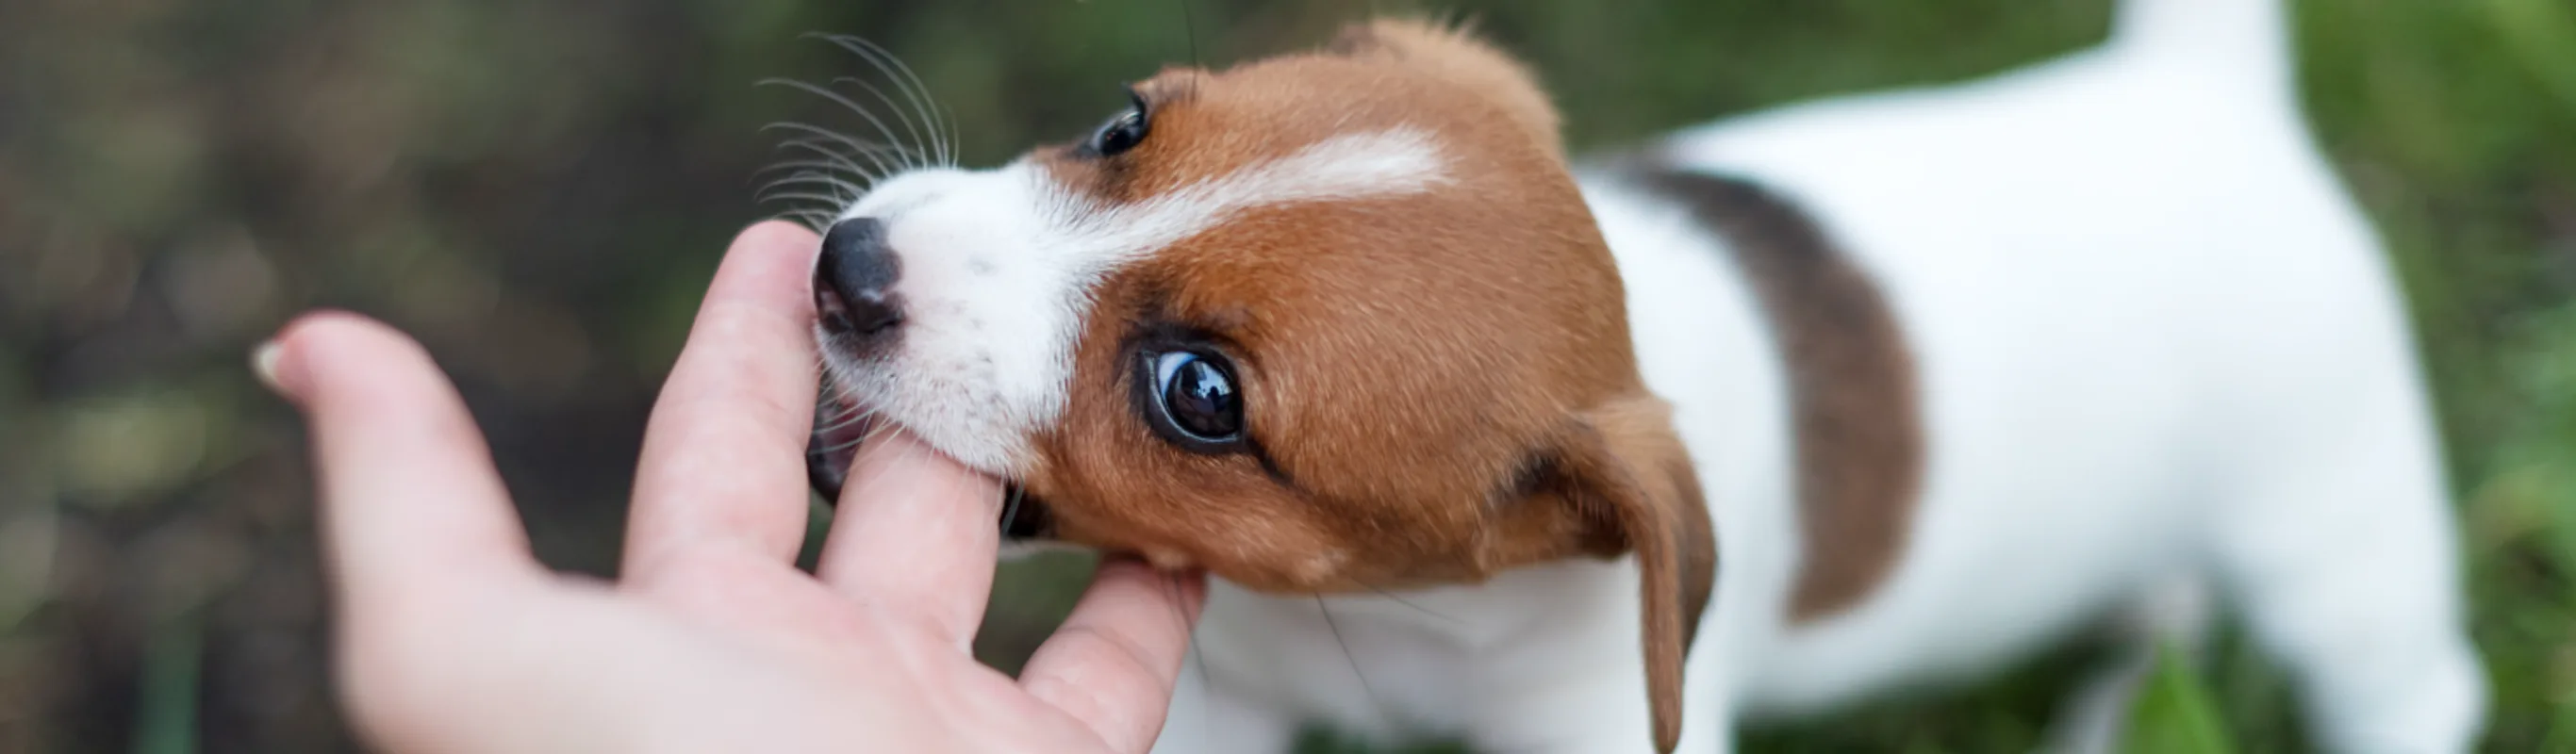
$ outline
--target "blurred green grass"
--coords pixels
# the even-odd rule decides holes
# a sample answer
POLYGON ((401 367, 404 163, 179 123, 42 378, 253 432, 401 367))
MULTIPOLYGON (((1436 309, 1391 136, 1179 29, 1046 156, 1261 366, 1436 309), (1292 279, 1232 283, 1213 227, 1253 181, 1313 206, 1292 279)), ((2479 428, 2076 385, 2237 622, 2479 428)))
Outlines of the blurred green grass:
MULTIPOLYGON (((960 124, 967 161, 986 163, 1088 126, 1119 102, 1116 84, 1196 54, 1211 64, 1317 42, 1340 22, 1413 3, 1352 0, 1289 4, 1233 0, 669 0, 610 4, 577 0, 15 0, 0 12, 0 751, 333 751, 353 748, 329 704, 319 585, 297 428, 241 374, 242 353, 286 313, 317 305, 354 306, 417 332, 457 378, 493 441, 543 555, 562 568, 608 572, 642 416, 726 236, 769 209, 752 203, 753 171, 776 157, 759 125, 779 119, 852 126, 827 104, 750 82, 773 75, 818 80, 861 72, 857 62, 798 34, 850 31, 884 43, 912 63, 960 124)), ((2576 247, 2576 8, 2561 0, 2303 0, 2297 4, 2303 92, 2321 141, 2390 241, 2438 394, 2464 526, 2475 634, 2495 683, 2489 752, 2576 751, 2576 247)), ((1610 147, 1681 124, 1809 96, 1972 77, 2091 44, 2105 32, 2109 0, 1676 0, 1605 3, 1501 0, 1458 3, 1542 73, 1581 147, 1610 147)), ((1746 751, 2016 751, 2034 746, 2072 676, 2099 653, 2076 647, 1959 693, 1877 704, 1820 722, 1749 731, 1746 751)), ((2304 748, 2286 685, 2233 633, 2221 633, 2198 665, 2166 664, 2139 705, 2138 751, 2295 751, 2304 748)), ((1060 559, 1009 569, 978 649, 1005 667, 1067 606, 1084 564, 1060 559)), ((1308 751, 1340 748, 1318 731, 1308 751)))

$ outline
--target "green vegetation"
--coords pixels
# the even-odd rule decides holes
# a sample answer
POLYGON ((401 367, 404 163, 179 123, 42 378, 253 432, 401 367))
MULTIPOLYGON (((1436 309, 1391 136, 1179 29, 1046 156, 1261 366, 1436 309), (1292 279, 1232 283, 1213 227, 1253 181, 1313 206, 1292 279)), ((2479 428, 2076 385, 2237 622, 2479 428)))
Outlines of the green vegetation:
MULTIPOLYGON (((329 701, 299 430, 242 372, 246 349, 290 312, 317 305, 353 306, 417 332, 463 384, 519 494, 541 550, 561 567, 608 571, 642 417, 724 241, 739 225, 780 208, 754 205, 755 171, 777 158, 771 120, 860 127, 832 104, 755 80, 864 75, 863 63, 803 32, 859 33, 906 58, 957 121, 965 161, 990 164, 1032 143, 1068 138, 1120 105, 1119 83, 1194 57, 1212 64, 1318 42, 1338 23, 1411 2, 1215 0, 668 0, 616 3, 407 0, 28 0, 0 4, 0 751, 326 751, 350 748, 329 701)), ((2391 244, 2437 388, 2463 517, 2476 637, 2495 681, 2488 751, 2576 751, 2576 298, 2576 8, 2561 0, 2300 0, 2303 89, 2320 139, 2391 244)), ((1815 95, 1967 78, 2078 48, 2102 38, 2111 0, 1670 0, 1605 3, 1501 0, 1464 4, 1489 34, 1530 59, 1558 98, 1578 147, 1610 147, 1673 126, 1815 95)), ((1972 689, 1749 734, 1747 751, 2027 751, 2090 651, 2080 647, 1972 689)), ((2167 659, 2139 705, 2136 751, 2300 751, 2293 698, 2240 637, 2223 633, 2197 665, 2167 659)), ((1006 577, 983 649, 1004 666, 1063 604, 1080 571, 1059 562, 1006 577)))

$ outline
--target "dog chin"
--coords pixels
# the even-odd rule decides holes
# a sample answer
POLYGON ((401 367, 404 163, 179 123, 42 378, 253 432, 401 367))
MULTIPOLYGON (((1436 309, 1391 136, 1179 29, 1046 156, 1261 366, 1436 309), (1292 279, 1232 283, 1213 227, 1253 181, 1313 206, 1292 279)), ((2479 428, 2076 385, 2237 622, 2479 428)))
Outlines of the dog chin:
MULTIPOLYGON (((851 400, 835 397, 836 391, 817 401, 813 425, 806 456, 810 484, 828 505, 836 505, 860 446, 880 431, 885 421, 851 400)), ((1089 549, 1057 539, 1052 507, 1013 482, 1006 487, 1004 506, 996 524, 1002 539, 1002 555, 1005 560, 1015 560, 1050 551, 1081 551, 1089 549)))

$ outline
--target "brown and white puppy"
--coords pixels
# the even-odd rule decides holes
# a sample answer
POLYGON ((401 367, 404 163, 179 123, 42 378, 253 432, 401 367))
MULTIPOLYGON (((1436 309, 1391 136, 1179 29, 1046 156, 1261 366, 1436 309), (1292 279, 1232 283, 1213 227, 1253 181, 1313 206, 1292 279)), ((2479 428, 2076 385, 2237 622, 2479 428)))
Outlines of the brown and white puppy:
MULTIPOLYGON (((884 177, 834 218, 817 271, 818 327, 836 394, 817 435, 817 484, 836 488, 849 434, 891 423, 1027 492, 1002 523, 1010 533, 1129 553, 1220 576, 1160 751, 1283 751, 1301 724, 1324 722, 1380 739, 1459 736, 1492 751, 1726 751, 1733 718, 1814 710, 1886 689, 1995 667, 2106 615, 2218 583, 2241 597, 2259 636, 2301 675, 2324 740, 2354 752, 2461 750, 2481 715, 2478 672, 2459 630, 2445 495, 2399 306, 2365 227, 2310 152, 2287 93, 2278 10, 2257 3, 2134 2, 2112 46, 2052 66, 1943 91, 1834 102, 1705 127, 1576 177, 1546 97, 1516 62, 1455 29, 1396 20, 1355 27, 1327 48, 1214 71, 1177 67, 1133 86, 1134 105, 1094 133, 983 172, 924 166, 884 177)), ((2107 742, 2130 668, 2091 689, 2069 743, 2107 742)), ((2152 629, 2189 632, 2194 610, 2145 610, 2152 629)))

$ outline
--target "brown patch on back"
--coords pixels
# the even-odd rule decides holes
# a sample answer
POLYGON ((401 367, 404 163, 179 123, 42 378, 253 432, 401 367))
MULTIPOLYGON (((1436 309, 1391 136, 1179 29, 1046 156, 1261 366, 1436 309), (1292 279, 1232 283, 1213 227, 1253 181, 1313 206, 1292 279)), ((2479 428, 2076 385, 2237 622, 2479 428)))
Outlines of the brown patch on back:
POLYGON ((1889 575, 1901 557, 1922 481, 1925 451, 1914 364, 1897 319, 1875 284, 1794 206, 1751 182, 1666 169, 1639 170, 1640 183, 1687 206, 1698 220, 1723 237, 1763 307, 1786 366, 1793 405, 1804 562, 1792 596, 1791 615, 1800 623, 1827 617, 1856 604, 1889 575))

